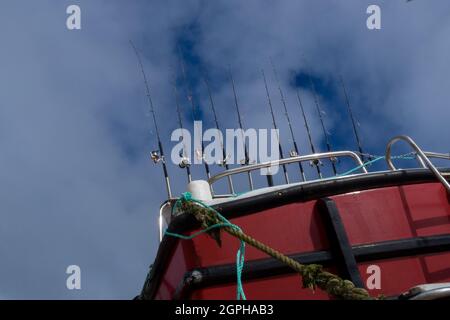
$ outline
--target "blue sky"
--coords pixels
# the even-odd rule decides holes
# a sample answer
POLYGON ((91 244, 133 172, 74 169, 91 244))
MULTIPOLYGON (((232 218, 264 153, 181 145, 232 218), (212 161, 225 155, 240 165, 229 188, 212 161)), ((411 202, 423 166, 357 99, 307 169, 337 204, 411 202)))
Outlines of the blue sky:
MULTIPOLYGON (((192 127, 192 118, 178 66, 179 49, 182 54, 200 119, 213 128, 213 120, 201 74, 208 72, 222 128, 237 128, 231 88, 226 75, 228 65, 232 66, 245 127, 270 128, 271 122, 260 70, 265 68, 285 150, 292 148, 269 58, 275 62, 301 151, 310 150, 295 96, 295 84, 299 84, 317 149, 325 151, 325 146, 310 90, 302 80, 309 69, 317 88, 334 149, 356 149, 350 121, 337 79, 339 73, 344 77, 360 130, 364 149, 374 154, 383 153, 388 138, 401 133, 412 135, 425 149, 448 153, 449 119, 450 29, 450 3, 444 0, 424 1, 307 0, 278 2, 265 0, 231 1, 121 1, 117 0, 61 1, 2 0, 0 4, 0 134, 1 194, 0 209, 0 298, 113 299, 130 299, 139 292, 157 249, 157 216, 160 203, 166 199, 160 166, 153 165, 147 157, 156 147, 155 134, 148 111, 142 79, 129 40, 133 41, 142 53, 166 147, 170 151, 169 134, 177 127, 174 99, 170 82, 175 73, 180 87, 184 123, 192 127), (77 3, 82 9, 82 30, 70 31, 66 28, 66 6, 77 3), (82 290, 66 290, 66 266, 78 264, 82 272, 82 290), (382 11, 382 30, 370 31, 366 26, 368 4, 379 4, 382 11)), ((184 191, 185 173, 174 165, 168 167, 177 193, 184 191)), ((194 167, 195 178, 203 178, 203 167, 194 167)))

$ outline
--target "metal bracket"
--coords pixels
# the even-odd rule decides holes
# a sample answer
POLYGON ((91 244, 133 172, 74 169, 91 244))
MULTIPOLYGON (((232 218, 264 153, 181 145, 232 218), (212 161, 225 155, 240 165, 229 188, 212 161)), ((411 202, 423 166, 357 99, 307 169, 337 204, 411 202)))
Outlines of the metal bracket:
POLYGON ((364 288, 363 282, 358 268, 354 254, 338 209, 334 201, 328 198, 323 198, 318 201, 319 210, 326 228, 331 251, 333 256, 336 260, 339 271, 342 273, 343 277, 348 279, 354 283, 356 287, 364 288))

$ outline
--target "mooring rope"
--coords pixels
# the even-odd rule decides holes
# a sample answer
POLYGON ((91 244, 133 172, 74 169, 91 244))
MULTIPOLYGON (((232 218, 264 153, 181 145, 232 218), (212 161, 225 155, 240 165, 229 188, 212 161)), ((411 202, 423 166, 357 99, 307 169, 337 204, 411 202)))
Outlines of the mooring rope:
MULTIPOLYGON (((196 237, 201 234, 206 233, 214 229, 227 228, 238 232, 242 232, 240 228, 230 222, 218 212, 211 207, 196 199, 192 198, 192 195, 188 192, 186 192, 177 200, 172 208, 172 216, 175 209, 177 209, 181 206, 183 202, 187 202, 187 201, 198 204, 205 208, 207 208, 214 211, 220 220, 215 223, 211 225, 201 225, 205 228, 193 234, 188 236, 169 232, 166 229, 165 234, 185 240, 190 240, 196 237)), ((237 283, 237 300, 246 300, 246 298, 241 279, 242 275, 242 271, 244 266, 245 260, 245 243, 242 239, 240 242, 240 247, 237 252, 236 257, 237 283)))
POLYGON ((357 288, 350 280, 345 280, 334 274, 323 270, 323 266, 315 264, 304 265, 244 233, 239 227, 231 223, 216 210, 199 200, 193 198, 189 192, 183 194, 176 202, 172 210, 181 209, 184 213, 191 214, 201 223, 203 230, 188 236, 173 233, 165 231, 167 235, 177 237, 183 239, 191 239, 203 233, 219 228, 240 240, 241 244, 237 254, 236 264, 237 270, 237 299, 246 299, 242 285, 241 277, 244 264, 245 243, 246 243, 259 250, 280 261, 299 273, 302 277, 303 287, 314 290, 318 287, 333 296, 339 299, 352 300, 374 300, 364 288, 357 288))

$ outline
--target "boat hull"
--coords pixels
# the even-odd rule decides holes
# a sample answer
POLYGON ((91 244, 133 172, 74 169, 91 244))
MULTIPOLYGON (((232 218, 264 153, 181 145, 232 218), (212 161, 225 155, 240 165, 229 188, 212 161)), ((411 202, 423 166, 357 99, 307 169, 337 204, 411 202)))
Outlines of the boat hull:
MULTIPOLYGON (((419 170, 418 172, 411 171, 397 177, 393 173, 380 176, 373 175, 371 180, 348 179, 338 183, 328 182, 295 190, 290 190, 215 206, 218 210, 252 237, 305 264, 314 263, 321 264, 328 270, 354 282, 358 286, 366 288, 372 296, 397 296, 414 286, 426 283, 450 282, 450 203, 445 188, 426 173, 419 170)), ((235 262, 239 241, 223 232, 221 248, 210 236, 203 234, 191 240, 182 240, 166 236, 163 240, 154 266, 147 279, 140 297, 146 299, 236 299, 236 275, 235 262)), ((302 288, 301 278, 286 266, 253 247, 246 246, 246 263, 243 274, 243 286, 248 299, 332 299, 320 290, 313 291, 302 288)), ((187 234, 191 234, 199 230, 192 217, 180 217, 169 226, 169 230, 187 234)))

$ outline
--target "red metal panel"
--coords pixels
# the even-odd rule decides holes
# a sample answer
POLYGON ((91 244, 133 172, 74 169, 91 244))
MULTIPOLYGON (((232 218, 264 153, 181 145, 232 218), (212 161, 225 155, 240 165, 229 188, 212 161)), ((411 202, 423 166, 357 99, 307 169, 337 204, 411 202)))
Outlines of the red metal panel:
POLYGON ((193 249, 191 241, 178 241, 169 264, 160 283, 158 292, 155 298, 156 299, 166 300, 171 299, 177 287, 181 282, 185 273, 193 268, 197 265, 195 253, 193 249))
POLYGON ((442 282, 450 282, 450 252, 441 254, 422 256, 398 258, 374 261, 364 263, 359 265, 359 269, 366 284, 369 276, 367 272, 367 267, 371 265, 376 265, 380 267, 381 275, 381 289, 373 289, 368 291, 374 296, 382 294, 387 296, 397 295, 406 291, 410 288, 420 284, 442 282))
POLYGON ((376 242, 421 236, 444 234, 450 233, 450 206, 445 189, 440 183, 428 183, 395 187, 391 187, 357 192, 331 197, 336 203, 346 227, 350 242, 356 244, 376 242))
MULTIPOLYGON (((450 253, 436 255, 417 257, 408 257, 396 259, 388 259, 359 264, 359 269, 365 285, 371 273, 368 273, 368 267, 372 265, 377 265, 381 271, 380 289, 374 288, 368 290, 373 297, 377 297, 381 295, 390 296, 395 296, 416 285, 435 282, 450 282, 450 253)), ((298 275, 285 275, 283 276, 261 279, 244 282, 244 289, 248 299, 254 300, 265 299, 290 299, 294 300, 299 299, 316 300, 330 299, 327 294, 318 289, 315 293, 308 289, 303 289, 298 275)), ((191 299, 227 299, 232 300, 236 298, 236 285, 234 283, 221 286, 210 287, 195 291, 191 296, 191 299)))
MULTIPOLYGON (((311 201, 304 203, 295 203, 276 208, 265 210, 258 213, 232 219, 231 221, 242 228, 246 233, 253 237, 262 241, 276 249, 284 253, 289 254, 321 250, 328 248, 327 240, 321 228, 321 224, 318 212, 315 207, 315 201, 311 201)), ((238 240, 222 232, 222 248, 218 248, 217 243, 205 235, 194 239, 194 244, 196 252, 200 259, 201 266, 208 266, 233 263, 235 259, 236 252, 239 246, 238 240)), ((249 260, 267 258, 267 255, 249 246, 246 252, 246 259, 249 260)))

